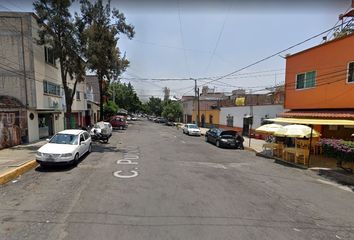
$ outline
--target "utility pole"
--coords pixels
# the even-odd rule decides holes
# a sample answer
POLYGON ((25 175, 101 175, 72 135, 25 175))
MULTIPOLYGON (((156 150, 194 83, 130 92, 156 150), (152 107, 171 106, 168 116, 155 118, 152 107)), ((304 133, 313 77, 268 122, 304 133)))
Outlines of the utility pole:
POLYGON ((251 100, 250 105, 250 110, 249 125, 249 147, 251 147, 251 135, 253 120, 253 102, 252 89, 250 89, 250 96, 251 100))
POLYGON ((197 97, 198 106, 197 121, 197 125, 199 128, 200 124, 200 103, 199 94, 200 96, 199 92, 199 88, 198 87, 197 92, 198 96, 197 97))
MULTIPOLYGON (((195 97, 194 95, 193 109, 194 113, 196 111, 196 107, 197 95, 197 81, 198 80, 194 79, 195 85, 194 89, 195 97)), ((198 116, 196 116, 195 123, 198 124, 198 116)), ((192 81, 192 78, 191 79, 192 81)))

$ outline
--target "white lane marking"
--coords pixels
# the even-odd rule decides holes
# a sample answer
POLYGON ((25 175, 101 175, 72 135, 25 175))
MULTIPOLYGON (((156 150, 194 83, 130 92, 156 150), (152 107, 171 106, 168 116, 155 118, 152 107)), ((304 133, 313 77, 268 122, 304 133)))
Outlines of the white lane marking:
POLYGON ((138 176, 138 172, 134 170, 130 170, 129 172, 133 174, 128 175, 124 175, 120 174, 124 171, 120 171, 120 170, 115 172, 112 174, 116 177, 121 178, 131 178, 136 177, 138 176))
POLYGON ((127 159, 120 159, 122 160, 117 160, 117 164, 138 164, 138 162, 132 162, 131 160, 127 159))
POLYGON ((343 239, 337 235, 336 236, 337 239, 343 239))
POLYGON ((178 137, 174 135, 175 139, 176 138, 178 137))
POLYGON ((345 186, 332 182, 320 179, 317 179, 317 181, 325 184, 333 186, 338 188, 349 192, 353 192, 354 191, 350 188, 346 186, 345 186))
POLYGON ((299 232, 302 231, 296 228, 293 228, 294 232, 295 231, 299 232))
POLYGON ((181 141, 184 145, 186 142, 182 140, 183 141, 181 141))

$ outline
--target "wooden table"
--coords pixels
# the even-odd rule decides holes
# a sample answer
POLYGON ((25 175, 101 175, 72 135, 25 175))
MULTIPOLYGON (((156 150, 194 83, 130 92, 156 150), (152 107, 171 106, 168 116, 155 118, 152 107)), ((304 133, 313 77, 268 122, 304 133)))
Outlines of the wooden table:
POLYGON ((296 158, 296 148, 294 147, 286 147, 285 149, 284 147, 284 152, 285 160, 289 161, 288 156, 289 158, 289 154, 294 156, 294 162, 296 158))

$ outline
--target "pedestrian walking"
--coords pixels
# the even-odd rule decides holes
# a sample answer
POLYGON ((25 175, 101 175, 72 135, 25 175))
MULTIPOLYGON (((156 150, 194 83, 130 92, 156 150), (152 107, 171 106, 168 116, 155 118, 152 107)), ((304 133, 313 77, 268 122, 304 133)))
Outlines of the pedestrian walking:
POLYGON ((236 139, 238 146, 239 149, 244 150, 244 144, 243 146, 244 139, 242 135, 238 133, 236 133, 236 139))

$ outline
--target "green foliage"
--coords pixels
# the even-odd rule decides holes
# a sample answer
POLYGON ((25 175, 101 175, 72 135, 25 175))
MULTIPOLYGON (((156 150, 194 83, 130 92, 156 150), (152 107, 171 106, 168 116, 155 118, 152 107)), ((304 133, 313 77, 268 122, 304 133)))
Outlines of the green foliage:
POLYGON ((341 29, 340 28, 336 29, 334 33, 333 32, 334 39, 340 38, 351 34, 354 33, 354 24, 349 24, 351 25, 348 25, 341 29))
POLYGON ((114 102, 109 100, 109 101, 106 102, 103 107, 104 109, 104 115, 106 119, 117 114, 118 110, 119 109, 117 104, 114 102))
POLYGON ((173 101, 168 101, 164 106, 163 108, 163 112, 162 113, 163 117, 167 118, 168 120, 175 121, 179 120, 182 116, 183 112, 182 107, 179 102, 173 101))
POLYGON ((132 112, 134 113, 140 111, 141 109, 142 104, 135 91, 133 87, 130 83, 126 84, 124 84, 115 82, 110 84, 109 88, 109 92, 110 98, 111 100, 115 101, 116 104, 122 108, 127 110, 128 112, 132 112))
POLYGON ((73 100, 76 89, 77 82, 83 81, 85 73, 85 64, 81 58, 81 52, 82 48, 81 41, 81 33, 74 20, 70 12, 70 8, 72 4, 73 0, 63 0, 59 1, 53 0, 36 0, 33 4, 36 13, 38 17, 38 23, 40 27, 38 31, 39 37, 36 42, 40 45, 45 45, 53 50, 55 60, 59 60, 60 64, 61 76, 63 86, 65 94, 66 108, 66 112, 70 114, 73 100), (69 88, 68 77, 75 81, 72 89, 69 88))
POLYGON ((126 23, 125 15, 116 9, 111 9, 110 5, 110 1, 104 5, 102 0, 98 0, 94 2, 87 0, 81 0, 81 15, 83 32, 81 41, 85 43, 84 54, 87 59, 87 65, 90 70, 96 72, 100 83, 100 108, 102 113, 103 107, 103 95, 106 94, 107 89, 102 87, 103 78, 106 77, 109 82, 112 78, 120 75, 128 67, 129 62, 124 56, 122 57, 118 47, 118 35, 122 34, 126 35, 129 39, 133 38, 135 33, 132 25, 126 23))
POLYGON ((153 114, 157 116, 161 116, 163 109, 163 101, 159 98, 150 97, 148 102, 146 103, 147 109, 149 114, 153 114))

